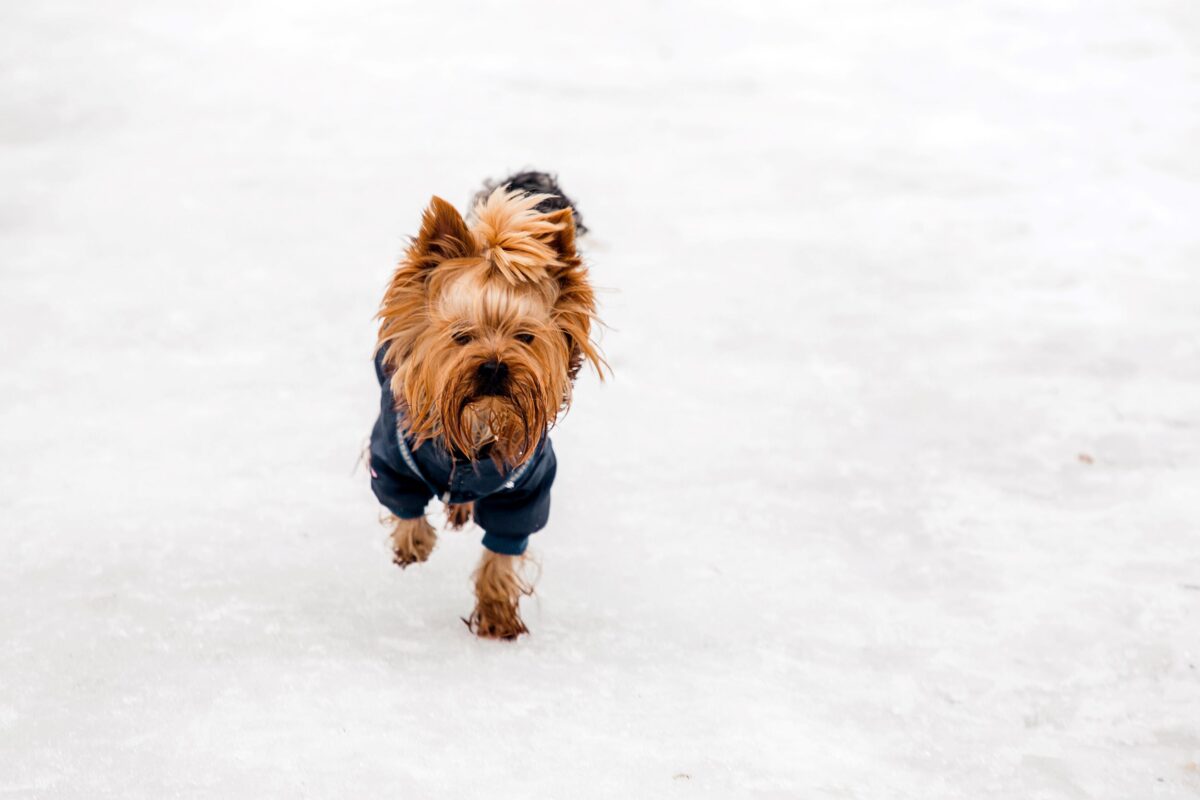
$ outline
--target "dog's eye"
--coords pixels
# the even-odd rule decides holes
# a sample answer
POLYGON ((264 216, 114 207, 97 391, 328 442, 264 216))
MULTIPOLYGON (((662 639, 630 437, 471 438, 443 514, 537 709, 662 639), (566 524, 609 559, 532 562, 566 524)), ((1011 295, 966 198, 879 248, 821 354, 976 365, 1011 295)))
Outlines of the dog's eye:
POLYGON ((462 332, 464 333, 459 333, 454 336, 454 340, 458 345, 463 346, 468 344, 472 341, 472 337, 470 333, 462 332))
POLYGON ((533 334, 527 332, 523 332, 517 334, 515 338, 519 341, 524 344, 532 344, 535 338, 533 334))

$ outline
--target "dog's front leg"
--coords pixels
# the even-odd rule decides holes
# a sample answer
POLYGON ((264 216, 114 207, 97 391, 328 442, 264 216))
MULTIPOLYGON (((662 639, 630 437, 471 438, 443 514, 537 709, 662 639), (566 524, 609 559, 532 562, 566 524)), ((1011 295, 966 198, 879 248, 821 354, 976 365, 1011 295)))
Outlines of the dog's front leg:
POLYGON ((513 639, 528 631, 519 614, 519 603, 521 596, 533 594, 533 588, 519 573, 525 557, 498 554, 485 549, 479 565, 474 574, 476 601, 475 608, 467 622, 469 628, 477 635, 484 638, 513 639))
POLYGON ((432 527, 424 517, 405 519, 392 517, 390 521, 394 525, 391 535, 394 563, 403 568, 411 564, 426 561, 436 545, 437 537, 432 527))

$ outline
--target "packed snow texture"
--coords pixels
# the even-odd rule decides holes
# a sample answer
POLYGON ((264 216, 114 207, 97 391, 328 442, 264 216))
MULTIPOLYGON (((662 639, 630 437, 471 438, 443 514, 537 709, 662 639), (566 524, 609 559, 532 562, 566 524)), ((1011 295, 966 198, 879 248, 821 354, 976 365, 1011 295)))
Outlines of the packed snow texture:
POLYGON ((1200 788, 1200 16, 1195 2, 797 2, 659 3, 7 2, 0 20, 0 798, 1193 798, 1200 788), (379 401, 370 359, 380 291, 432 193, 463 205, 485 178, 526 166, 556 170, 593 229, 586 250, 601 297, 611 381, 587 375, 554 439, 561 461, 550 526, 532 540, 543 570, 525 614, 534 634, 514 644, 477 640, 464 628, 480 531, 443 535, 430 563, 402 572, 393 565, 359 456, 379 401))

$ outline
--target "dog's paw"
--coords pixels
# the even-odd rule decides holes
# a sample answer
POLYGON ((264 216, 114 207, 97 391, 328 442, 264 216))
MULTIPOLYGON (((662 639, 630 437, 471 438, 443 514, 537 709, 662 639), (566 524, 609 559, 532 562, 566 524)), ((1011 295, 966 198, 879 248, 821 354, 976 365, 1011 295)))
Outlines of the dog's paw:
POLYGON ((427 561, 435 546, 437 538, 432 527, 424 517, 412 519, 395 519, 391 539, 394 563, 403 569, 412 564, 427 561))
POLYGON ((520 616, 518 608, 515 604, 503 602, 478 603, 470 617, 462 620, 474 634, 481 638, 508 640, 514 640, 519 636, 529 632, 520 616))
POLYGON ((446 510, 448 526, 454 530, 458 530, 462 528, 470 521, 473 509, 473 503, 464 503, 460 504, 449 504, 446 510))

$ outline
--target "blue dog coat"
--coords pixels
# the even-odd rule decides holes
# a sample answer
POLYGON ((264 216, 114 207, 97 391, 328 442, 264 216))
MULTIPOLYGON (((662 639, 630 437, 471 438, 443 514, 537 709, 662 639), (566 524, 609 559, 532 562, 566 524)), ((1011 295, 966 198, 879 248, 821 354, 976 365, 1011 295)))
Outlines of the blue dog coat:
POLYGON ((474 519, 485 531, 482 542, 485 547, 498 554, 517 555, 524 553, 530 535, 544 527, 549 517, 550 492, 556 473, 556 460, 548 435, 543 435, 534 454, 527 462, 511 470, 500 470, 488 457, 475 462, 455 456, 437 441, 425 441, 418 447, 403 428, 403 418, 398 415, 383 361, 385 351, 381 349, 375 359, 375 369, 381 388, 380 412, 371 434, 370 451, 371 487, 380 503, 400 519, 423 517, 428 501, 435 496, 448 503, 474 503, 474 519))

